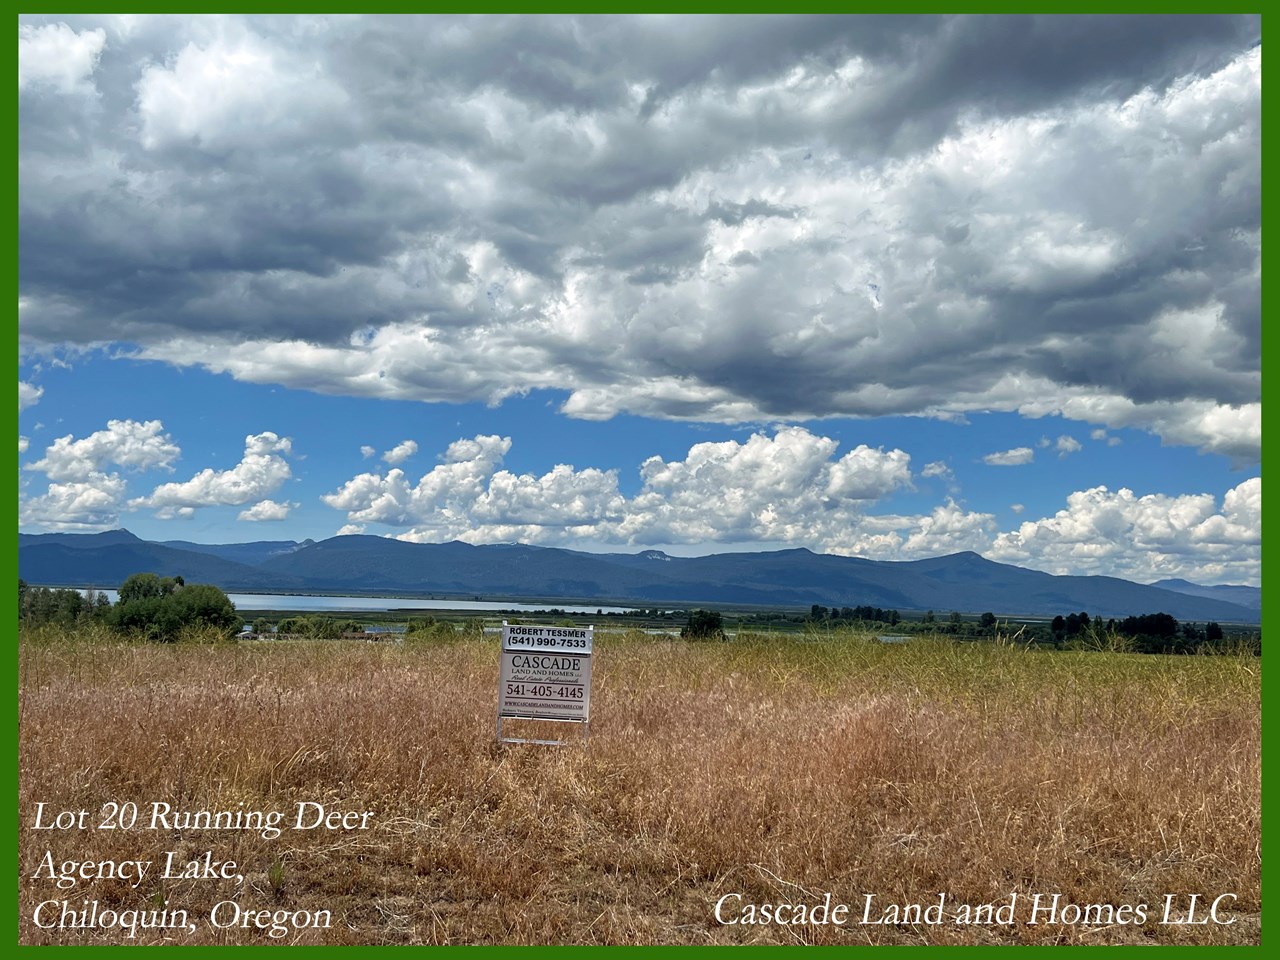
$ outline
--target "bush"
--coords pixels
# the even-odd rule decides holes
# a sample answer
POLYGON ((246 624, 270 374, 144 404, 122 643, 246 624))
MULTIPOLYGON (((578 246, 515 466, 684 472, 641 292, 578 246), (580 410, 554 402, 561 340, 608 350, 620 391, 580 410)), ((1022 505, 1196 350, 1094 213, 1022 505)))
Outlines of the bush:
POLYGON ((460 635, 451 622, 445 621, 436 621, 432 619, 430 623, 419 625, 414 628, 414 624, 410 625, 412 629, 407 630, 404 639, 407 644, 420 644, 450 642, 457 640, 460 635))
POLYGON ((681 637, 688 639, 725 639, 721 615, 718 611, 695 610, 690 613, 688 623, 681 629, 681 637))
POLYGON ((180 644, 233 644, 239 642, 239 636, 233 631, 203 623, 189 623, 180 627, 173 640, 180 644))
POLYGON ((289 635, 311 639, 338 639, 347 633, 358 633, 363 634, 365 630, 362 622, 349 619, 337 619, 321 616, 301 616, 282 619, 277 625, 277 636, 289 635))

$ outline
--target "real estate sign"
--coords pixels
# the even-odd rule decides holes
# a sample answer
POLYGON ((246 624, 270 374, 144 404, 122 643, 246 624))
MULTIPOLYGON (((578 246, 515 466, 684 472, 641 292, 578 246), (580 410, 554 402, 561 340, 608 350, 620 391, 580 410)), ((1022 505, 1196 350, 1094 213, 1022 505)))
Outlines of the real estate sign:
POLYGON ((502 629, 502 642, 498 717, 524 718, 589 722, 593 628, 520 625, 504 625, 502 629))

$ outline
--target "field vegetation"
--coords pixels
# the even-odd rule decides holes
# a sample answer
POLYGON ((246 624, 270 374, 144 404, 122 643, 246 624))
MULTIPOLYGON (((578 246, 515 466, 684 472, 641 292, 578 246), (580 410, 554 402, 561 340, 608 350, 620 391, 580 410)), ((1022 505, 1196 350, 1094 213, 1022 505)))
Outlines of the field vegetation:
POLYGON ((1243 944, 1260 942, 1260 657, 1174 656, 1029 648, 1000 635, 981 644, 928 636, 890 645, 849 626, 702 642, 597 630, 589 741, 560 748, 495 744, 497 642, 439 624, 400 644, 342 640, 225 642, 216 631, 168 644, 125 642, 104 625, 22 627, 19 644, 19 934, 22 943, 638 944, 823 943, 1243 944), (156 801, 177 810, 284 811, 287 825, 298 802, 320 803, 331 811, 374 811, 366 829, 260 832, 145 826, 156 801), (55 929, 33 922, 38 903, 61 899, 117 911, 169 908, 189 910, 196 931, 55 929), (728 893, 750 903, 848 904, 846 925, 720 925, 713 908, 728 893), (1027 923, 1026 902, 1036 894, 1073 904, 1148 905, 1143 923, 1027 923), (217 928, 206 922, 214 905, 228 900, 254 910, 332 912, 327 929, 217 928), (152 873, 135 887, 127 880, 87 879, 64 891, 38 873, 47 854, 55 861, 153 861, 152 873), (100 815, 104 804, 130 802, 142 811, 133 830, 34 830, 35 806, 100 815), (1160 924, 1166 894, 1185 912, 1187 896, 1231 894, 1228 924, 1160 924), (943 923, 860 924, 867 893, 877 904, 946 904, 943 923), (169 850, 183 860, 234 860, 245 881, 156 878, 169 850), (959 906, 1007 903, 1013 893, 1020 902, 1015 923, 955 924, 959 906))

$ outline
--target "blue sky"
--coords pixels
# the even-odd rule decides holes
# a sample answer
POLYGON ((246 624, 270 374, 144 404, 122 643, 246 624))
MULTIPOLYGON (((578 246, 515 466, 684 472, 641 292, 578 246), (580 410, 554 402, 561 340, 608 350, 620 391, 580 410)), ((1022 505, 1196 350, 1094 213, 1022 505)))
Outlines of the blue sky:
POLYGON ((148 540, 297 540, 360 532, 419 540, 518 541, 599 550, 665 549, 683 554, 795 547, 893 560, 971 550, 1049 572, 1260 583, 1260 22, 1254 17, 1039 20, 1035 18, 776 18, 743 22, 665 18, 324 18, 39 16, 20 20, 19 526, 26 533, 127 528, 148 540))

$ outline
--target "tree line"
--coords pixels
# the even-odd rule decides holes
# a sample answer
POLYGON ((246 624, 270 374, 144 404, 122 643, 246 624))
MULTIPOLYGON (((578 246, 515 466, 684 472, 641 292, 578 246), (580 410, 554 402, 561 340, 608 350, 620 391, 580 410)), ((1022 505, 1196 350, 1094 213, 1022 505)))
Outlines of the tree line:
POLYGON ((868 605, 862 605, 854 607, 827 607, 816 603, 811 606, 809 620, 813 622, 832 621, 857 621, 886 623, 890 625, 896 625, 903 620, 898 610, 884 609, 868 605))
MULTIPOLYGON (((1083 611, 1056 616, 1047 623, 1003 621, 989 610, 975 620, 953 611, 942 621, 930 609, 918 619, 904 620, 899 611, 869 605, 830 607, 813 603, 808 614, 754 613, 742 623, 783 621, 831 627, 852 626, 891 626, 897 633, 945 635, 960 640, 1006 637, 1037 646, 1175 654, 1230 652, 1261 653, 1261 637, 1257 632, 1229 631, 1216 622, 1180 622, 1164 611, 1104 621, 1083 611)), ((95 623, 143 639, 171 642, 192 631, 216 637, 234 635, 244 622, 226 593, 212 584, 186 584, 182 576, 162 577, 151 572, 131 575, 120 588, 114 605, 104 593, 30 585, 19 579, 18 613, 20 622, 30 626, 50 624, 66 628, 95 623)), ((319 616, 298 616, 281 619, 275 626, 263 617, 253 622, 252 632, 328 640, 366 631, 360 621, 319 616)), ((665 618, 688 616, 680 635, 688 639, 725 638, 721 613, 714 611, 655 611, 665 618)), ((453 624, 426 617, 412 619, 406 626, 405 641, 443 640, 457 635, 453 624)), ((480 621, 467 620, 462 635, 479 634, 480 621)))
POLYGON ((1125 649, 1143 653, 1168 653, 1175 654, 1213 652, 1226 648, 1234 649, 1252 644, 1260 654, 1260 639, 1229 637, 1219 623, 1212 621, 1201 624, 1179 621, 1169 614, 1162 612, 1127 617, 1119 620, 1112 618, 1103 623, 1100 618, 1091 618, 1087 612, 1056 616, 1048 626, 1052 642, 1059 646, 1076 645, 1081 639, 1100 635, 1121 638, 1125 649))
POLYGON ((161 577, 153 573, 139 573, 131 576, 120 586, 116 603, 111 604, 105 594, 27 585, 20 577, 18 606, 20 622, 34 626, 44 624, 71 627, 94 623, 149 640, 168 642, 178 639, 184 633, 203 632, 209 635, 230 637, 239 630, 242 620, 224 591, 211 584, 186 584, 183 576, 161 577))
MULTIPOLYGON (((187 584, 182 576, 162 577, 150 572, 130 576, 119 588, 117 603, 111 603, 105 593, 29 585, 19 577, 18 615, 20 623, 29 626, 51 625, 68 629, 96 624, 131 637, 168 643, 189 635, 228 639, 240 631, 245 621, 224 591, 211 584, 187 584)), ((359 620, 313 615, 283 617, 276 623, 261 617, 253 621, 249 631, 258 636, 286 636, 309 639, 337 639, 355 634, 366 636, 365 625, 359 620)), ((453 624, 428 617, 410 620, 405 631, 406 640, 445 640, 457 635, 453 624)), ((482 630, 480 621, 468 621, 461 634, 469 637, 482 630)))

